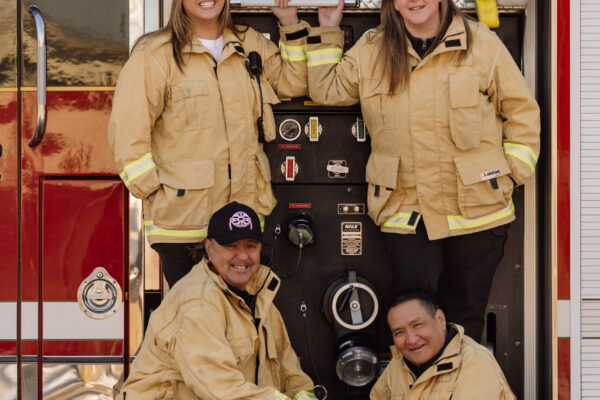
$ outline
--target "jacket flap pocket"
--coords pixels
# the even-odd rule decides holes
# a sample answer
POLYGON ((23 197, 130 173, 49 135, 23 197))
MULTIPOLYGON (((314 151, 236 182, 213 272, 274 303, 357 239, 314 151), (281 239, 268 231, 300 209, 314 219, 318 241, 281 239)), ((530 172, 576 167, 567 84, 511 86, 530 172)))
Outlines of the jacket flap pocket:
POLYGON ((281 102, 279 98, 272 87, 268 82, 265 82, 261 81, 262 93, 263 99, 263 103, 273 104, 277 104, 281 102))
POLYGON ((266 182, 270 182, 271 180, 271 174, 270 170, 269 161, 265 153, 261 150, 256 154, 258 166, 263 177, 266 182))
POLYGON ((378 79, 365 79, 364 82, 365 83, 364 88, 364 97, 367 98, 374 96, 389 95, 389 83, 386 79, 381 80, 377 78, 378 79))
POLYGON ((214 182, 214 160, 193 160, 191 161, 182 161, 163 163, 158 167, 159 179, 160 183, 179 189, 203 189, 213 186, 214 182))
POLYGON ((208 89, 205 81, 201 80, 195 81, 189 81, 177 84, 171 87, 171 94, 173 102, 175 102, 185 98, 208 94, 208 89))
POLYGON ((449 81, 450 103, 452 108, 473 107, 479 105, 479 80, 478 76, 464 73, 458 73, 454 74, 450 74, 449 81))
POLYGON ((510 168, 504 155, 503 149, 500 147, 484 151, 471 152, 467 155, 453 157, 455 164, 462 183, 466 186, 479 182, 510 174, 510 168))
POLYGON ((242 360, 246 359, 254 354, 254 349, 251 340, 246 337, 242 337, 244 338, 230 339, 229 341, 232 351, 238 360, 242 360))
POLYGON ((265 327, 266 339, 266 344, 267 356, 268 358, 273 360, 278 358, 278 352, 275 340, 271 331, 265 327))
POLYGON ((372 153, 367 163, 366 170, 366 181, 370 183, 392 189, 397 187, 398 174, 400 162, 400 158, 396 156, 393 156, 380 153, 372 153))

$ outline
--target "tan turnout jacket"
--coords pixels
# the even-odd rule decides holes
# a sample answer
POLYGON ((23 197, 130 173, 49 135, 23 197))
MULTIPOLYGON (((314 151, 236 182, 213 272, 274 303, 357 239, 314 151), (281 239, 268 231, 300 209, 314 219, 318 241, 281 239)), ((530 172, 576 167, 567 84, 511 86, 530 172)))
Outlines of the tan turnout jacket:
POLYGON ((405 363, 401 353, 392 345, 393 358, 372 389, 370 395, 370 400, 516 400, 496 360, 488 350, 464 334, 464 330, 461 326, 453 325, 459 333, 450 341, 441 356, 417 379, 405 363))
MULTIPOLYGON (((120 400, 126 392, 125 399, 146 400, 172 399, 203 400, 283 400, 293 397, 301 391, 312 391, 313 384, 310 378, 302 371, 297 357, 291 346, 281 315, 273 303, 280 281, 268 267, 262 266, 252 278, 247 287, 248 293, 257 294, 255 316, 260 322, 257 327, 250 311, 242 299, 231 291, 221 277, 211 271, 205 259, 198 264, 170 290, 159 307, 152 313, 142 346, 131 368, 131 372, 121 391, 120 400)), ((299 398, 314 399, 310 394, 299 398)))
POLYGON ((523 77, 508 51, 496 35, 481 23, 469 22, 473 38, 470 50, 463 58, 459 57, 466 46, 466 33, 462 18, 455 16, 445 35, 444 40, 423 59, 418 56, 407 39, 411 71, 408 86, 389 96, 389 82, 382 78, 381 60, 378 56, 382 35, 376 30, 368 32, 342 57, 343 36, 338 28, 315 28, 311 30, 307 53, 310 97, 318 103, 330 105, 350 105, 359 101, 371 140, 372 152, 366 167, 369 215, 386 233, 414 233, 419 219, 423 218, 430 240, 480 231, 507 223, 514 219, 514 207, 511 198, 514 185, 522 185, 534 171, 539 151, 539 109, 523 77))
POLYGON ((154 202, 144 201, 144 221, 149 243, 166 242, 176 243, 199 242, 205 237, 208 220, 214 211, 234 200, 248 205, 260 214, 269 215, 276 202, 271 189, 269 164, 259 141, 256 121, 261 112, 259 91, 256 79, 251 78, 246 66, 248 54, 253 51, 259 52, 263 63, 261 82, 263 103, 265 138, 272 141, 276 136, 271 104, 279 103, 279 99, 306 95, 307 85, 305 54, 308 24, 302 21, 298 25, 281 27, 281 52, 275 44, 251 28, 242 33, 224 32, 224 49, 218 64, 198 39, 184 49, 183 71, 178 68, 173 57, 169 33, 148 37, 138 44, 120 74, 115 93, 108 134, 120 176, 133 195, 143 200, 157 191, 154 202))

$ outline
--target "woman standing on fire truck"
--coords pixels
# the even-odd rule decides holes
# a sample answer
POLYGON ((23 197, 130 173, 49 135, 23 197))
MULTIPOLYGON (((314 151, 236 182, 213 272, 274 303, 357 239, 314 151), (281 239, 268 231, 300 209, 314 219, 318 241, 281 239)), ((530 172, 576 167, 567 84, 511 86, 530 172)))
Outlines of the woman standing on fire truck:
POLYGON ((498 37, 485 26, 465 17, 451 0, 382 0, 380 26, 366 34, 342 57, 343 35, 338 26, 341 21, 343 2, 336 8, 320 8, 319 13, 320 28, 311 30, 307 54, 310 96, 318 103, 332 105, 347 105, 360 102, 371 139, 372 152, 366 168, 369 215, 381 228, 395 278, 395 285, 428 287, 438 293, 438 301, 450 321, 463 325, 467 334, 479 342, 484 322, 484 315, 494 272, 502 257, 509 223, 514 220, 513 187, 524 184, 534 170, 539 151, 539 109, 519 69, 498 37))
POLYGON ((173 0, 168 26, 138 40, 118 80, 109 127, 109 141, 121 177, 132 194, 144 201, 144 223, 148 240, 160 256, 165 277, 171 286, 187 273, 196 262, 191 250, 205 238, 208 219, 213 212, 231 201, 244 203, 263 215, 269 215, 276 202, 271 190, 269 164, 260 142, 276 138, 271 105, 279 102, 278 97, 297 97, 307 93, 305 51, 308 24, 298 21, 296 9, 287 5, 287 0, 282 0, 271 10, 280 21, 281 53, 275 44, 251 28, 233 24, 228 0, 173 0))

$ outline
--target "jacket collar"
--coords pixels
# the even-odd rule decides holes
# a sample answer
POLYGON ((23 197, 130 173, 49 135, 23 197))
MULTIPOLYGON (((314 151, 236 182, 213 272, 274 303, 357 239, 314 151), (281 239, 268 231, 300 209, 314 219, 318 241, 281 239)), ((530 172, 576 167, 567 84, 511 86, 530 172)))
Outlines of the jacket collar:
MULTIPOLYGON (((269 267, 263 265, 259 265, 259 269, 251 278, 247 285, 246 290, 250 295, 256 295, 256 305, 254 317, 263 319, 273 301, 275 296, 279 289, 281 280, 269 267)), ((209 276, 222 291, 236 299, 244 300, 231 290, 223 279, 216 272, 212 270, 207 259, 204 257, 200 264, 209 276)), ((250 312, 249 307, 242 301, 246 309, 250 312)))
MULTIPOLYGON (((228 28, 226 28, 223 33, 224 41, 224 45, 223 52, 221 56, 222 60, 226 59, 232 55, 237 53, 245 57, 243 49, 242 44, 243 39, 237 36, 235 32, 228 28)), ((204 47, 201 42, 198 38, 194 37, 191 43, 187 44, 183 49, 183 53, 203 53, 210 51, 204 47)))
MULTIPOLYGON (((458 332, 454 337, 447 345, 441 355, 436 361, 432 363, 430 367, 419 376, 414 383, 413 387, 420 383, 428 380, 435 376, 450 372, 458 368, 462 341, 464 336, 464 328, 459 325, 449 323, 458 332)), ((404 368, 412 374, 400 352, 395 346, 391 346, 393 357, 401 359, 403 369, 404 368)))
MULTIPOLYGON (((467 49, 467 37, 464 23, 461 17, 457 15, 454 15, 453 19, 444 36, 443 39, 436 48, 427 55, 424 60, 425 60, 435 55, 451 51, 463 50, 467 49)), ((409 49, 409 54, 418 59, 419 57, 416 51, 415 51, 410 44, 409 49)), ((408 44, 410 41, 407 36, 408 44)))

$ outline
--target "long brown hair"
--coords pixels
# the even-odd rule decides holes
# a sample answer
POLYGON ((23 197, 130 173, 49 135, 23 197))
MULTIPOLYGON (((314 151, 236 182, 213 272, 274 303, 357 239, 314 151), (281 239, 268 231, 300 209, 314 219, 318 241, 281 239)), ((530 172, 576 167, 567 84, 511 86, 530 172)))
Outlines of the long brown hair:
MULTIPOLYGON (((389 94, 393 94, 398 88, 403 88, 407 85, 410 74, 408 56, 407 33, 406 27, 403 19, 400 13, 395 9, 394 0, 383 0, 381 10, 381 23, 377 30, 382 33, 383 39, 380 43, 379 54, 380 64, 383 71, 380 78, 389 80, 389 94)), ((472 38, 471 32, 467 22, 468 18, 455 4, 453 0, 441 0, 441 27, 440 31, 430 47, 428 51, 433 50, 442 40, 455 15, 459 15, 463 20, 467 38, 467 50, 460 56, 462 57, 469 50, 472 38)))
MULTIPOLYGON (((187 15, 183 6, 183 0, 173 0, 171 6, 170 16, 166 26, 156 31, 144 35, 137 39, 133 48, 141 41, 145 38, 167 32, 171 33, 171 41, 173 52, 173 56, 179 69, 182 70, 184 64, 183 53, 183 48, 188 44, 192 42, 194 35, 194 26, 192 21, 187 15)), ((219 17, 219 24, 221 33, 228 28, 237 33, 241 32, 234 25, 230 10, 229 0, 224 0, 224 5, 219 17)))

